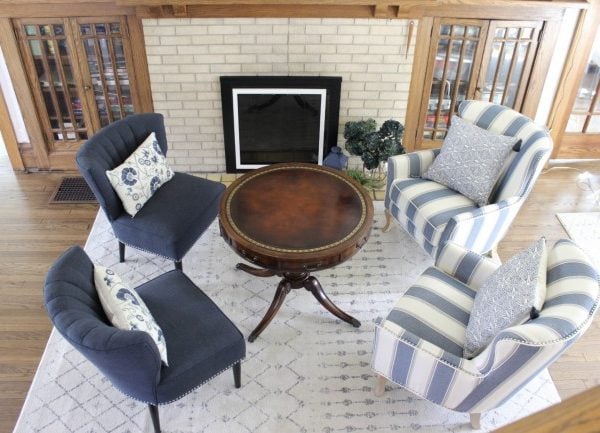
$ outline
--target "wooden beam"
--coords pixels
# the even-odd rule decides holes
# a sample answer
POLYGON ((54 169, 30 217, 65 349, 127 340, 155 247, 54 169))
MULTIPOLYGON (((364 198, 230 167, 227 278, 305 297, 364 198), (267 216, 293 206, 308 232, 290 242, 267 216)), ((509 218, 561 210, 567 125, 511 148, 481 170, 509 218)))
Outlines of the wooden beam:
POLYGON ((107 3, 68 3, 63 0, 59 3, 18 4, 8 4, 5 2, 0 2, 0 17, 54 18, 58 17, 99 16, 131 15, 135 14, 135 8, 119 6, 113 2, 107 3))
POLYGON ((554 432, 585 433, 591 433, 598 432, 598 427, 600 424, 600 386, 595 387, 548 408, 497 430, 496 433, 550 433, 554 432))
POLYGON ((173 12, 175 17, 186 17, 187 15, 187 5, 183 4, 184 5, 173 5, 173 12))
POLYGON ((4 95, 3 91, 0 91, 0 130, 2 133, 2 138, 6 148, 11 165, 14 170, 24 170, 25 168, 20 152, 16 136, 4 95))
POLYGON ((134 92, 138 101, 134 101, 136 109, 140 112, 152 112, 154 111, 149 72, 142 24, 140 18, 136 16, 127 16, 127 25, 130 41, 130 45, 133 49, 131 55, 133 62, 133 71, 132 76, 135 76, 134 84, 136 87, 136 92, 134 92))
POLYGON ((16 37, 12 25, 11 20, 6 18, 0 18, 0 41, 5 59, 9 59, 7 66, 15 92, 17 96, 29 138, 36 160, 35 167, 41 169, 49 169, 49 161, 46 146, 46 142, 40 126, 41 123, 38 118, 37 111, 29 84, 24 66, 21 60, 21 55, 16 37))

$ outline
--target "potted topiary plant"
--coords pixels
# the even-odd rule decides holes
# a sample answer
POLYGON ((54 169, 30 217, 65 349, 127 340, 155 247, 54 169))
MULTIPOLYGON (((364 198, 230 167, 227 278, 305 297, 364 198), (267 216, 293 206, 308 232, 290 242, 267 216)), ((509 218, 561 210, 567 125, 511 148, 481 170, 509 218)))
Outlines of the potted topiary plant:
POLYGON ((382 167, 382 163, 385 163, 390 156, 405 153, 401 141, 404 129, 403 125, 399 122, 391 119, 384 122, 379 130, 376 130, 376 122, 372 119, 367 120, 355 121, 346 122, 344 130, 345 145, 350 154, 360 156, 363 162, 363 171, 368 171, 371 178, 381 180, 385 177, 382 167))

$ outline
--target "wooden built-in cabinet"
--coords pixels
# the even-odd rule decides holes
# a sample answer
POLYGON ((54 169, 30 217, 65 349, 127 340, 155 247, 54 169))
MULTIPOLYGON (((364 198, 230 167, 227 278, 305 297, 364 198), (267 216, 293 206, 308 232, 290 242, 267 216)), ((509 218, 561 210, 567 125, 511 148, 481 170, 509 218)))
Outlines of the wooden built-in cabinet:
MULTIPOLYGON (((413 76, 410 99, 417 110, 413 118, 407 121, 406 137, 411 148, 431 148, 440 146, 461 101, 467 99, 483 100, 505 105, 532 117, 536 113, 528 107, 534 107, 539 99, 542 86, 531 85, 534 70, 539 73, 547 68, 550 58, 539 49, 542 40, 544 21, 512 21, 445 18, 435 18, 430 23, 430 36, 427 55, 414 61, 423 63, 414 67, 425 71, 421 80, 421 75, 413 76)), ((556 38, 552 35, 543 41, 553 45, 556 38)))
POLYGON ((148 108, 138 89, 130 83, 135 82, 135 71, 127 20, 123 17, 78 17, 74 18, 43 18, 14 20, 13 24, 28 82, 32 95, 44 143, 35 143, 37 154, 42 153, 47 163, 47 169, 75 169, 74 157, 81 144, 97 131, 111 122, 148 108))

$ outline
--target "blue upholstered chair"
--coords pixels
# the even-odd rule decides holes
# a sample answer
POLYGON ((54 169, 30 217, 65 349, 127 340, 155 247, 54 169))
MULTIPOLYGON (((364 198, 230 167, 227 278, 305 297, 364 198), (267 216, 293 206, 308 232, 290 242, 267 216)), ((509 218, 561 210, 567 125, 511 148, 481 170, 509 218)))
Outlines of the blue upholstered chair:
POLYGON ((241 361, 245 356, 245 342, 242 334, 213 302, 179 270, 172 270, 136 288, 163 332, 167 346, 169 367, 162 365, 157 347, 149 334, 141 331, 120 330, 110 324, 100 303, 95 287, 93 265, 86 253, 79 247, 71 247, 54 264, 48 272, 44 289, 45 305, 53 324, 63 337, 99 369, 119 391, 149 405, 155 432, 160 433, 160 426, 157 406, 177 400, 228 368, 233 367, 235 386, 239 388, 241 384, 241 361))
POLYGON ((591 324, 598 307, 600 289, 598 275, 587 256, 571 240, 560 240, 548 252, 546 298, 538 318, 502 330, 480 354, 471 359, 462 358, 469 317, 475 295, 482 282, 498 268, 499 264, 488 258, 469 251, 451 242, 445 244, 433 267, 428 268, 399 300, 394 308, 376 328, 372 366, 378 377, 375 394, 382 395, 387 379, 426 399, 449 409, 470 414, 473 427, 478 428, 480 414, 502 405, 531 379, 555 360, 582 335, 591 324))
POLYGON ((132 115, 112 123, 100 130, 83 145, 77 153, 76 160, 79 169, 107 216, 119 243, 120 262, 124 261, 125 245, 156 254, 174 261, 176 268, 181 269, 183 257, 216 217, 221 195, 225 188, 222 184, 183 173, 177 172, 171 180, 162 185, 134 217, 125 212, 121 201, 109 181, 105 172, 119 166, 148 136, 151 132, 155 133, 163 154, 167 155, 167 143, 163 115, 154 113, 132 115))
POLYGON ((389 158, 385 204, 387 222, 384 231, 389 230, 392 220, 399 223, 417 242, 425 251, 435 258, 444 242, 451 240, 471 250, 481 253, 493 251, 504 236, 532 188, 543 167, 550 156, 553 145, 548 131, 521 114, 504 106, 482 101, 466 100, 461 103, 458 110, 459 117, 488 131, 522 139, 520 151, 512 152, 505 170, 501 175, 488 205, 480 207, 467 197, 431 180, 420 178, 439 153, 439 149, 423 150, 389 158))

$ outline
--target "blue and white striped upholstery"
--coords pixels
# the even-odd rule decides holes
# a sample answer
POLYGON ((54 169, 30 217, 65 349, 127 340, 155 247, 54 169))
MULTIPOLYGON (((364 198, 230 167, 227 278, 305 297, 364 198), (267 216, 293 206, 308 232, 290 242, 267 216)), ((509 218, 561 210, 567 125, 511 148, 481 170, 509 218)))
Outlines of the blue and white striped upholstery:
POLYGON ((490 259, 468 250, 452 242, 445 244, 433 267, 426 270, 417 281, 401 298, 385 320, 381 321, 376 328, 372 361, 372 370, 422 397, 447 408, 461 412, 480 413, 493 409, 506 401, 578 339, 589 326, 598 307, 600 292, 598 275, 587 256, 571 240, 560 240, 549 252, 547 270, 547 297, 539 317, 501 331, 484 351, 472 359, 463 359, 462 354, 466 326, 475 295, 481 283, 500 265, 490 259))
POLYGON ((493 249, 504 236, 549 157, 552 149, 552 140, 547 130, 512 109, 484 101, 466 100, 459 105, 458 113, 462 118, 480 127, 497 133, 522 138, 521 151, 512 153, 505 166, 488 205, 480 207, 458 193, 433 181, 420 178, 439 153, 439 149, 418 151, 389 158, 385 207, 394 218, 431 256, 436 257, 440 246, 449 239, 473 251, 485 253, 493 249))

